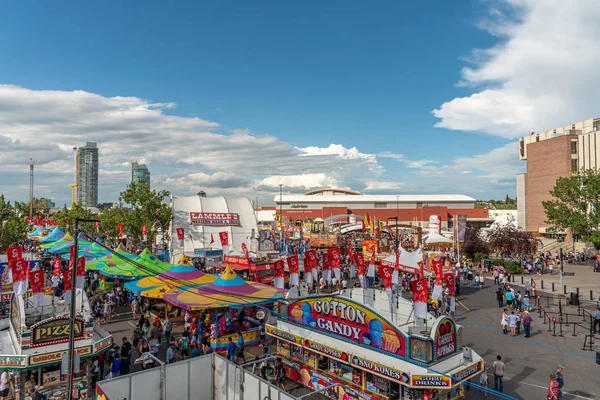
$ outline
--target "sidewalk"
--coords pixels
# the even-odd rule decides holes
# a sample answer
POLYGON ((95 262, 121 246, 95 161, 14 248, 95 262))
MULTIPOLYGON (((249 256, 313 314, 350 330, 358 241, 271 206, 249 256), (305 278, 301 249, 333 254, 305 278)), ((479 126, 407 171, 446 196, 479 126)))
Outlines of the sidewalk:
MULTIPOLYGON (((579 287, 580 300, 586 302, 595 302, 600 300, 600 273, 593 272, 593 268, 588 265, 578 265, 566 264, 563 271, 567 274, 573 273, 573 276, 563 275, 563 286, 566 286, 566 293, 576 292, 579 287), (590 299, 590 291, 592 291, 593 299, 590 299)), ((551 275, 546 273, 541 275, 533 274, 530 275, 526 274, 522 275, 524 283, 529 279, 533 279, 536 283, 536 291, 555 295, 560 294, 564 294, 564 287, 560 288, 560 277, 559 272, 556 268, 551 275), (555 286, 555 292, 552 291, 552 282, 555 286)), ((514 275, 511 284, 522 285, 521 280, 521 275, 514 275)), ((483 275, 493 282, 494 278, 490 272, 483 275)))

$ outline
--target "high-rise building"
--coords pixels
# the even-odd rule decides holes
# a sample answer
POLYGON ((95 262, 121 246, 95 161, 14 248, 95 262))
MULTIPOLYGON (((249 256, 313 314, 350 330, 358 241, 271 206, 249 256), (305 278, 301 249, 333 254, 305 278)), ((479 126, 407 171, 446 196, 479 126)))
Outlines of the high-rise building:
POLYGON ((151 177, 150 172, 145 164, 140 164, 136 162, 132 162, 132 177, 131 181, 138 183, 143 181, 147 183, 150 188, 150 183, 151 177))
POLYGON ((558 178, 571 176, 578 171, 588 169, 598 169, 600 165, 600 118, 590 119, 540 133, 533 132, 529 135, 520 139, 520 159, 526 161, 526 173, 517 175, 517 202, 518 206, 517 221, 520 227, 528 231, 543 235, 557 233, 552 231, 546 222, 546 217, 542 202, 552 200, 550 192, 554 187, 558 178))
POLYGON ((78 202, 85 207, 96 207, 98 200, 98 171, 99 167, 97 143, 93 142, 87 142, 86 145, 77 149, 78 155, 78 202))

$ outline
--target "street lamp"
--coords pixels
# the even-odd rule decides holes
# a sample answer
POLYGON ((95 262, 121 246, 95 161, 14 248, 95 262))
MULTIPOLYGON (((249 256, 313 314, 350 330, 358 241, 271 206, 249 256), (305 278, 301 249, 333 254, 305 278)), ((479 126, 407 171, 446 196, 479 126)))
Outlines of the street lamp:
POLYGON ((399 248, 400 244, 400 239, 398 235, 399 234, 398 230, 399 226, 398 227, 399 219, 399 197, 397 194, 396 199, 396 238, 398 245, 399 248))
MULTIPOLYGON (((280 226, 280 234, 281 243, 282 247, 284 243, 283 224, 282 203, 282 188, 283 184, 279 184, 280 192, 280 198, 279 211, 280 222, 279 220, 280 226)), ((280 254, 282 249, 281 250, 280 248, 280 254)))

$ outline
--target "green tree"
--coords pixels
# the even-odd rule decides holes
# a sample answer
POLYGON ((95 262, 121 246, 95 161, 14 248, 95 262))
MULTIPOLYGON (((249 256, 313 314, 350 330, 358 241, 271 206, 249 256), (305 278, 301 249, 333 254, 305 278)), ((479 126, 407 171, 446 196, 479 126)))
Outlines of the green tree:
POLYGON ((98 233, 100 237, 113 243, 114 244, 118 242, 119 234, 118 224, 121 223, 124 227, 128 217, 128 210, 124 208, 119 207, 117 208, 103 209, 98 216, 100 221, 99 226, 98 233))
POLYGON ((128 214, 124 226, 125 233, 135 241, 140 242, 143 240, 142 226, 146 226, 148 243, 153 243, 154 239, 158 233, 162 234, 164 242, 169 240, 169 234, 168 230, 170 222, 172 218, 172 208, 163 201, 170 196, 170 192, 166 190, 151 190, 146 182, 143 181, 139 182, 133 182, 127 186, 126 190, 121 192, 119 200, 131 205, 132 209, 128 214))
MULTIPOLYGON (((82 219, 96 219, 96 216, 88 209, 82 206, 78 203, 74 203, 69 210, 65 205, 63 209, 53 214, 49 219, 56 221, 58 225, 63 231, 68 232, 72 235, 75 233, 75 222, 77 218, 82 219), (67 227, 67 220, 68 222, 68 230, 67 227)), ((80 223, 80 230, 92 236, 95 231, 95 227, 93 223, 80 223)))
POLYGON ((558 179, 551 193, 553 199, 542 203, 546 213, 547 222, 558 230, 569 232, 586 242, 592 243, 596 249, 600 251, 600 172, 591 169, 582 171, 570 177, 563 177, 558 179))
MULTIPOLYGON (((46 200, 42 199, 34 198, 33 205, 33 215, 37 218, 40 214, 47 215, 50 209, 46 200)), ((20 202, 16 201, 14 205, 17 210, 21 216, 29 216, 29 202, 20 202)))
POLYGON ((6 201, 4 195, 0 195, 0 253, 5 253, 7 248, 24 238, 28 230, 28 226, 25 220, 25 217, 20 215, 16 207, 10 204, 10 202, 6 201))

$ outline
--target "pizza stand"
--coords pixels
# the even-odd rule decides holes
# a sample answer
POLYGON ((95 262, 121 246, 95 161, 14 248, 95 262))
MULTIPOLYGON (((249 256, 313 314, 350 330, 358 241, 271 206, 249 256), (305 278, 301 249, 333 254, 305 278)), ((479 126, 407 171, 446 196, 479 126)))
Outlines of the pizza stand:
MULTIPOLYGON (((66 398, 66 375, 61 375, 60 368, 63 355, 68 352, 68 342, 70 329, 69 306, 60 301, 55 301, 54 295, 44 295, 43 307, 34 307, 30 300, 13 294, 10 303, 10 328, 0 332, 0 369, 11 370, 16 377, 15 388, 17 399, 25 399, 26 385, 35 384, 41 394, 46 394, 47 399, 59 399, 66 398)), ((77 316, 74 324, 75 336, 75 352, 80 355, 80 368, 75 375, 74 397, 83 399, 87 398, 87 392, 91 379, 91 370, 92 358, 112 347, 113 337, 93 322, 87 297, 82 291, 77 290, 77 316)))
MULTIPOLYGON (((440 399, 452 400, 464 398, 463 381, 482 373, 483 361, 479 355, 462 345, 462 328, 450 318, 429 316, 428 325, 420 325, 411 319, 412 302, 399 298, 398 311, 404 324, 399 326, 364 302, 344 296, 314 295, 287 304, 280 302, 281 315, 275 325, 267 325, 267 334, 276 339, 276 354, 285 360, 286 376, 314 390, 318 390, 336 384, 342 385, 330 391, 329 396, 335 399, 355 400, 440 399)), ((387 305, 386 292, 381 292, 384 296, 373 304, 387 305)), ((351 293, 363 290, 355 289, 351 293)))

